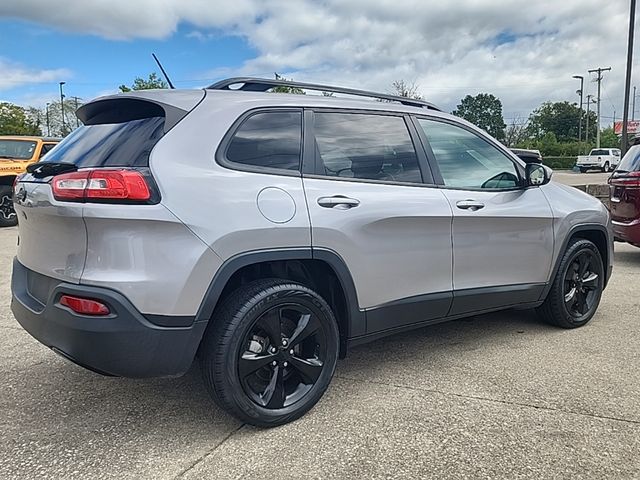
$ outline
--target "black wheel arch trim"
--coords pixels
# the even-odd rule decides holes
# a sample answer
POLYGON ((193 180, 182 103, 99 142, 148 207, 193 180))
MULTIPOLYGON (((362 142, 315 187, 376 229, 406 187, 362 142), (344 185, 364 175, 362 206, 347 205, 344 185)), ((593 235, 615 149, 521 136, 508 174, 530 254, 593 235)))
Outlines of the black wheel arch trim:
POLYGON ((195 317, 195 322, 208 322, 211 318, 215 308, 226 285, 233 275, 242 268, 254 264, 271 261, 294 260, 319 260, 327 263, 336 275, 340 283, 345 296, 348 317, 345 323, 347 329, 341 337, 341 356, 346 350, 346 342, 349 337, 361 335, 366 332, 366 316, 364 311, 360 310, 354 282, 344 260, 335 252, 329 249, 305 247, 293 248, 259 250, 243 253, 227 259, 217 271, 206 292, 200 307, 195 317))
POLYGON ((551 273, 549 280, 540 297, 540 300, 545 300, 552 286, 563 258, 570 241, 577 233, 581 232, 598 231, 605 236, 607 247, 602 260, 605 273, 604 287, 606 288, 612 272, 612 260, 609 246, 612 242, 611 234, 605 226, 600 224, 580 224, 572 227, 567 234, 560 249, 551 273))

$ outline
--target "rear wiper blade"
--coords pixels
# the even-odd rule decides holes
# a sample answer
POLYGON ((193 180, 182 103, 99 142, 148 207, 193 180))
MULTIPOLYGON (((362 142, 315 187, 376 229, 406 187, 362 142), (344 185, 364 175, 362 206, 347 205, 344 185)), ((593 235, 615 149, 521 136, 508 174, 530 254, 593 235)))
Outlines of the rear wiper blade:
POLYGON ((58 175, 64 173, 77 171, 78 169, 77 165, 71 163, 57 162, 38 162, 28 166, 26 170, 36 178, 45 178, 45 177, 58 175))

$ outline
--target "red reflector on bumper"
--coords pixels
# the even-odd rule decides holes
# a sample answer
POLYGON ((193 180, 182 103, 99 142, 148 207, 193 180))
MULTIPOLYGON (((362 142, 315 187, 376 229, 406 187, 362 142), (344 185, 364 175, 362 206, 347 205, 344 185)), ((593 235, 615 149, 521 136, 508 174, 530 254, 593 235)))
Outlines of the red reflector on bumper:
POLYGON ((66 295, 62 295, 60 299, 60 304, 69 308, 75 312, 80 314, 97 316, 108 315, 110 312, 109 308, 104 304, 98 301, 66 295))

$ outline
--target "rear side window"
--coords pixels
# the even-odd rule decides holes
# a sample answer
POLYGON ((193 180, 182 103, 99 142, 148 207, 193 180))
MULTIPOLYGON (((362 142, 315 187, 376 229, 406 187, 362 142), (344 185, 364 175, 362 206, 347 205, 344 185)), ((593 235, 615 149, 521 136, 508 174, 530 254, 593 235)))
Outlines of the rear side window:
POLYGON ((111 123, 81 126, 75 130, 41 161, 46 162, 62 162, 76 164, 79 168, 90 167, 148 167, 151 150, 164 134, 165 117, 151 117, 116 123, 111 123))
POLYGON ((627 152, 620 162, 616 170, 618 172, 631 172, 640 171, 640 145, 633 145, 627 152))
POLYGON ((422 183, 422 178, 415 149, 403 117, 368 114, 315 112, 314 130, 317 148, 316 153, 327 176, 399 182, 422 183))
POLYGON ((257 113, 244 120, 231 139, 226 150, 226 159, 236 164, 255 167, 286 170, 299 170, 301 161, 302 115, 299 111, 275 111, 257 113))

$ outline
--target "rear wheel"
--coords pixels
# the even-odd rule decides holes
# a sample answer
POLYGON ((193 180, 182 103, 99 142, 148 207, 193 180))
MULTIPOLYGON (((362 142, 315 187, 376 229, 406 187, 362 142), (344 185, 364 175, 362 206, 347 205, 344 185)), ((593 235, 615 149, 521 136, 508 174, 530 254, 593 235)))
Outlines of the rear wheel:
POLYGON ((307 287, 287 281, 274 279, 253 282, 236 290, 214 314, 212 329, 207 332, 200 353, 205 383, 213 397, 220 406, 244 422, 261 427, 272 427, 292 421, 300 417, 315 405, 326 391, 334 372, 338 355, 339 337, 337 325, 331 309, 319 295, 307 287))
POLYGON ((610 165, 608 161, 606 161, 602 169, 603 173, 608 173, 610 170, 610 165))
POLYGON ((0 185, 0 227, 14 226, 17 225, 17 215, 13 206, 13 190, 11 186, 5 185, 0 185))
POLYGON ((586 173, 588 169, 583 167, 579 167, 580 172, 582 173, 586 173))
POLYGON ((574 328, 582 326, 589 322, 594 315, 598 307, 604 286, 604 271, 603 262, 599 250, 591 241, 584 239, 575 239, 568 246, 563 256, 549 293, 544 303, 538 310, 544 320, 551 324, 564 328, 574 328))

